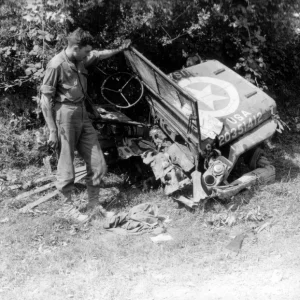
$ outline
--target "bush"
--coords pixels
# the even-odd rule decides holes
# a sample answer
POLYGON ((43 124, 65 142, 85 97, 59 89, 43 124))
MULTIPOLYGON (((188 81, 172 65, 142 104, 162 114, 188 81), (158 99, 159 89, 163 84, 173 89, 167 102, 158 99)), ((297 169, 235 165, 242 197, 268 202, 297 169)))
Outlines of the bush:
MULTIPOLYGON (((62 11, 59 11, 60 6, 50 1, 45 1, 44 5, 32 5, 29 7, 25 6, 26 1, 18 1, 6 0, 0 7, 0 22, 1 26, 0 33, 2 39, 0 49, 0 100, 9 95, 13 95, 14 101, 25 101, 27 106, 32 112, 35 111, 36 105, 31 97, 37 96, 38 89, 44 74, 45 68, 48 61, 55 53, 63 47, 63 39, 65 35, 65 27, 64 22, 59 22, 64 16, 62 11)), ((21 115, 24 111, 13 111, 13 112, 21 115)))
POLYGON ((32 5, 26 8, 26 1, 20 1, 6 0, 0 2, 0 33, 1 37, 0 52, 0 125, 1 143, 0 152, 1 168, 12 167, 24 167, 29 164, 36 164, 41 162, 41 154, 37 149, 35 135, 31 129, 38 128, 43 124, 40 110, 37 104, 39 100, 38 95, 39 86, 43 77, 47 62, 58 51, 63 47, 65 32, 65 22, 63 18, 67 17, 63 12, 61 4, 57 2, 44 1, 43 5, 32 5))
MULTIPOLYGON (((0 95, 17 94, 26 95, 30 110, 35 111, 36 103, 31 101, 31 97, 36 95, 43 76, 48 60, 64 46, 64 39, 68 31, 75 29, 79 26, 93 34, 101 48, 112 48, 117 46, 126 38, 131 38, 138 49, 163 70, 168 73, 182 67, 188 54, 197 52, 203 59, 217 59, 234 68, 249 80, 263 88, 269 87, 275 90, 284 83, 299 77, 299 39, 296 31, 300 17, 296 13, 299 0, 262 0, 247 1, 221 0, 183 0, 179 1, 143 0, 123 0, 73 1, 43 0, 42 4, 24 8, 24 3, 11 0, 5 0, 0 7, 1 36, 2 40, 0 48, 0 95)), ((114 70, 126 68, 124 59, 115 57, 114 60, 103 61, 102 69, 110 68, 114 70)))
POLYGON ((38 151, 36 141, 35 132, 31 130, 26 130, 22 129, 22 119, 16 118, 11 120, 9 125, 2 121, 4 120, 0 120, 0 145, 1 143, 0 152, 0 169, 13 168, 24 168, 29 165, 42 165, 42 153, 38 151))

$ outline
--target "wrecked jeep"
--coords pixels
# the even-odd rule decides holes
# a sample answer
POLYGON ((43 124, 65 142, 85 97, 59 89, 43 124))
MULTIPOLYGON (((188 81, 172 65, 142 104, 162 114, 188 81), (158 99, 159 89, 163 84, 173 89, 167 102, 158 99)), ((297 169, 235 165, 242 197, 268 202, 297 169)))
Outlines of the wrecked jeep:
POLYGON ((104 81, 101 89, 103 98, 111 105, 96 107, 103 120, 95 123, 100 133, 99 139, 103 150, 112 149, 109 145, 115 144, 117 151, 115 155, 124 160, 132 156, 141 156, 144 163, 151 166, 156 179, 160 179, 164 187, 165 194, 173 196, 179 201, 190 207, 195 207, 203 200, 213 197, 228 199, 243 189, 252 185, 258 181, 266 183, 275 179, 275 169, 264 155, 261 145, 274 134, 280 121, 277 113, 275 101, 261 90, 218 61, 210 60, 166 75, 139 52, 132 47, 124 52, 126 59, 134 74, 118 73, 110 76, 104 81), (144 96, 149 105, 151 117, 150 124, 131 120, 118 109, 131 107, 139 102, 144 96), (228 179, 241 156, 252 171, 229 183, 228 179), (107 130, 121 130, 118 140, 110 138, 107 130), (125 95, 126 90, 138 90, 138 97, 131 99, 129 94, 125 95), (179 192, 190 188, 190 195, 179 192))

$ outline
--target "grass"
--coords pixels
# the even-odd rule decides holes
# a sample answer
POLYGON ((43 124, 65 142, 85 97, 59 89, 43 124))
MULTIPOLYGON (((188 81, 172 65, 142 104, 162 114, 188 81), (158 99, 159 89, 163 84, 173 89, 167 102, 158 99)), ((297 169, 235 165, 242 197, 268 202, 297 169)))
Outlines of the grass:
MULTIPOLYGON (((137 189, 123 189, 121 176, 110 173, 105 179, 107 185, 120 189, 120 193, 112 207, 119 211, 124 211, 137 204, 150 201, 158 204, 160 213, 169 216, 172 220, 167 226, 167 232, 173 237, 172 241, 154 245, 149 234, 134 236, 122 236, 106 232, 103 228, 103 220, 97 219, 88 225, 79 227, 54 215, 61 204, 59 199, 42 204, 32 214, 19 215, 17 209, 33 199, 17 203, 11 200, 14 192, 0 199, 0 222, 8 217, 8 222, 0 223, 0 299, 6 300, 63 299, 133 299, 153 300, 223 299, 299 299, 300 287, 300 220, 299 185, 300 147, 297 143, 298 135, 290 135, 283 142, 277 139, 274 149, 269 151, 268 155, 276 167, 277 173, 276 182, 270 185, 257 187, 236 196, 231 203, 224 205, 212 201, 203 214, 202 208, 192 212, 185 209, 178 209, 171 199, 163 196, 161 189, 145 193, 137 189), (257 234, 248 233, 239 253, 228 251, 226 246, 234 236, 264 221, 272 220, 273 225, 257 234), (234 216, 236 221, 231 224, 217 221, 229 214, 234 216)), ((15 175, 19 181, 37 176, 42 170, 31 168, 15 175)), ((79 185, 77 194, 82 196, 83 192, 79 185)))

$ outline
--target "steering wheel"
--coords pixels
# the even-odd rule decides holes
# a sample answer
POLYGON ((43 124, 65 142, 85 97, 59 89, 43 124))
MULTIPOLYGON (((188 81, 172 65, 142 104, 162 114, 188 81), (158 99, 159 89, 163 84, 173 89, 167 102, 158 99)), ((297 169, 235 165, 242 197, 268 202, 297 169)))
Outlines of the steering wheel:
POLYGON ((101 93, 104 99, 111 104, 119 108, 129 108, 137 104, 141 100, 144 91, 144 87, 141 81, 137 75, 133 75, 129 73, 123 72, 118 72, 107 77, 102 84, 101 89, 101 93))

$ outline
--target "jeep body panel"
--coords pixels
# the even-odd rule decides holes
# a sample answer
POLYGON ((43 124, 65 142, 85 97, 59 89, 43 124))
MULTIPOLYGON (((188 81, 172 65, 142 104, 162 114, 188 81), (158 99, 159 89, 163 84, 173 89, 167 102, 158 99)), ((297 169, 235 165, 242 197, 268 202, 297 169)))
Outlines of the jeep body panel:
POLYGON ((238 138, 261 124, 266 120, 276 113, 276 104, 274 100, 257 87, 221 63, 215 60, 211 60, 170 74, 171 78, 180 86, 197 99, 199 111, 218 119, 223 125, 222 131, 218 135, 219 145, 220 147, 238 138))
MULTIPOLYGON (((276 113, 276 102, 265 93, 229 68, 216 60, 212 60, 166 75, 133 47, 125 51, 125 55, 132 69, 140 78, 148 91, 146 98, 152 110, 152 114, 164 132, 174 141, 179 134, 189 146, 190 151, 195 155, 204 153, 210 143, 220 148, 237 140, 241 140, 256 129, 264 127, 267 120, 272 120, 272 115, 276 113)), ((259 140, 255 139, 255 145, 250 141, 244 151, 256 146, 274 134, 276 126, 268 127, 264 130, 260 130, 259 140)))

